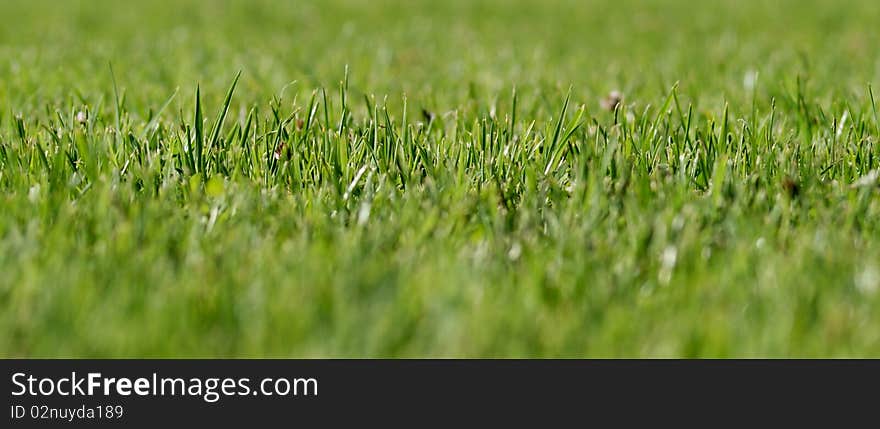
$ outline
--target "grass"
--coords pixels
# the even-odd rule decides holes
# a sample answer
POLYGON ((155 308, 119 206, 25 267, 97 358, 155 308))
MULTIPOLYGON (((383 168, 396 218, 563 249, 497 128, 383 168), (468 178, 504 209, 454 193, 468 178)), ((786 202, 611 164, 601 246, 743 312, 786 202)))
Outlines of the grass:
POLYGON ((0 252, 0 355, 7 357, 728 357, 877 356, 880 351, 880 118, 879 10, 872 1, 573 1, 357 1, 310 2, 154 0, 140 2, 13 0, 0 4, 0 252), (624 94, 616 108, 603 109, 602 100, 614 89, 624 94))

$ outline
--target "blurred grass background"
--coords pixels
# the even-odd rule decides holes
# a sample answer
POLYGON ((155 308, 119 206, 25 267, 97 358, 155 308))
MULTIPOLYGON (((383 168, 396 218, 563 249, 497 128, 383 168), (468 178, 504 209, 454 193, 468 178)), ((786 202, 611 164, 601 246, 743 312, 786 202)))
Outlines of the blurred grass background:
POLYGON ((799 75, 809 78, 820 96, 863 96, 866 82, 878 79, 878 32, 873 31, 880 14, 870 1, 740 1, 722 0, 696 3, 677 0, 570 1, 566 0, 390 1, 343 0, 327 1, 149 0, 129 5, 107 0, 10 1, 0 5, 5 21, 0 31, 4 60, 6 99, 22 108, 47 100, 61 100, 73 93, 91 97, 108 94, 108 62, 113 62, 131 101, 143 105, 167 95, 176 87, 190 89, 198 81, 220 93, 236 69, 244 70, 243 101, 262 100, 296 79, 305 88, 336 85, 348 64, 354 86, 364 92, 387 95, 394 100, 404 93, 415 99, 454 105, 467 97, 474 88, 486 99, 515 84, 535 88, 573 85, 577 94, 595 96, 616 88, 648 97, 664 95, 677 80, 688 96, 748 105, 750 95, 741 86, 745 73, 758 71, 768 90, 799 75))

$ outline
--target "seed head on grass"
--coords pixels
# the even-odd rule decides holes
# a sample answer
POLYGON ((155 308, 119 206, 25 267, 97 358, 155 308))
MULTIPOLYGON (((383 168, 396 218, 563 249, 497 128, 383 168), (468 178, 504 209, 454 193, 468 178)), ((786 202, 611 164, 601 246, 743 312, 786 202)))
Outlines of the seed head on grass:
POLYGON ((605 110, 613 112, 623 101, 623 94, 617 90, 613 90, 600 101, 600 106, 605 110))
POLYGON ((428 123, 432 122, 435 118, 435 114, 432 112, 428 110, 423 108, 421 112, 423 118, 426 123, 428 123))
POLYGON ((280 160, 285 151, 286 146, 284 142, 280 142, 277 148, 274 152, 274 159, 276 160, 280 160))

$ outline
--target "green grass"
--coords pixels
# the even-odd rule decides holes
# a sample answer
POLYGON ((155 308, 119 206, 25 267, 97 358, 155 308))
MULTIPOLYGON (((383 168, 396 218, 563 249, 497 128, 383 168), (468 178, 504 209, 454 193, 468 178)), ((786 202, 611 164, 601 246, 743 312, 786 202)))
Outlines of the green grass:
POLYGON ((873 1, 662 1, 340 0, 323 2, 154 0, 141 2, 13 0, 0 5, 0 355, 34 357, 398 357, 633 357, 880 356, 880 53, 880 10, 873 1), (600 101, 615 89, 624 100, 613 112, 602 108, 600 101))

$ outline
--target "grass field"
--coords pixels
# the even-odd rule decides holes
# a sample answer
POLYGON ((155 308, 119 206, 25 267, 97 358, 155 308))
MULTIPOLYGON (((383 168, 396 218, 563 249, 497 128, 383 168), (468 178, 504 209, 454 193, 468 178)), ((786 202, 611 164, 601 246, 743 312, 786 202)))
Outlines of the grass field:
POLYGON ((758 0, 689 1, 459 0, 214 1, 8 0, 0 2, 0 347, 3 357, 721 357, 880 356, 880 30, 876 1, 758 0))

